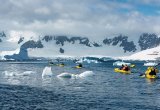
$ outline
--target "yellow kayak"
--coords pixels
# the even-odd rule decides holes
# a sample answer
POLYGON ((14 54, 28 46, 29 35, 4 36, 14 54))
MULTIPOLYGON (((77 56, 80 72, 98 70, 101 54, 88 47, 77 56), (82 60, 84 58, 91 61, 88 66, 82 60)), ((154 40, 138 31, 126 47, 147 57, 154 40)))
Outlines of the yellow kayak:
POLYGON ((79 69, 83 68, 79 66, 75 66, 75 68, 79 69))
POLYGON ((115 68, 114 71, 119 73, 130 74, 132 72, 130 71, 120 70, 119 68, 115 68))
POLYGON ((50 66, 54 66, 56 64, 47 64, 50 66))
POLYGON ((145 77, 149 79, 154 79, 159 77, 156 75, 147 75, 149 74, 145 75, 145 77))
POLYGON ((57 66, 64 67, 66 65, 62 64, 57 64, 57 66))

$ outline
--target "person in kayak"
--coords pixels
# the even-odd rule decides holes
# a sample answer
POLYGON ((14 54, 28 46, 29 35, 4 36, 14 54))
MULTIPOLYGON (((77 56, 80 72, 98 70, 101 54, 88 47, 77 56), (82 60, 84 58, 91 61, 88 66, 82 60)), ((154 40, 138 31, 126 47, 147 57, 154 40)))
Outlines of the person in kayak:
POLYGON ((82 67, 82 64, 80 62, 78 66, 81 67, 82 67))
POLYGON ((156 68, 152 67, 150 69, 149 75, 156 75, 156 68))
POLYGON ((52 61, 48 61, 48 64, 51 65, 55 65, 52 61))
POLYGON ((122 70, 124 67, 123 63, 122 66, 118 69, 122 70))
POLYGON ((127 71, 129 71, 131 69, 127 66, 129 65, 124 65, 124 68, 123 66, 122 70, 127 71))
POLYGON ((77 68, 79 69, 83 67, 81 63, 80 63, 76 66, 74 67, 77 68))
POLYGON ((63 66, 64 66, 66 65, 62 62, 62 63, 59 64, 63 66))
POLYGON ((53 62, 49 62, 49 64, 55 64, 53 62))

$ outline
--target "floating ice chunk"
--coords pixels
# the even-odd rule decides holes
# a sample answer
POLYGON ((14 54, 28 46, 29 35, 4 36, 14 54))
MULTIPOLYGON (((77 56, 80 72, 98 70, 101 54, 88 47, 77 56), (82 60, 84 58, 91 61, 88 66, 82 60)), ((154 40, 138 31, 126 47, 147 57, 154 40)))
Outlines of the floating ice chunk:
POLYGON ((64 72, 66 73, 62 73, 56 77, 67 78, 71 78, 75 76, 74 74, 68 73, 64 72))
POLYGON ((91 71, 86 71, 80 74, 76 74, 68 73, 67 72, 59 74, 57 77, 60 78, 77 78, 75 79, 80 78, 84 78, 90 76, 92 76, 94 73, 91 71))
POLYGON ((152 62, 146 62, 148 63, 144 63, 144 66, 154 66, 158 65, 158 63, 152 62))
POLYGON ((16 73, 14 72, 4 71, 3 74, 8 77, 16 76, 16 73))
POLYGON ((90 76, 92 76, 94 74, 93 71, 86 71, 78 75, 78 77, 83 78, 90 76))
POLYGON ((52 76, 53 72, 52 74, 51 67, 47 67, 47 66, 43 69, 42 76, 42 77, 47 76, 52 76))
POLYGON ((119 61, 116 61, 118 62, 114 62, 113 65, 114 66, 121 66, 123 65, 121 64, 126 65, 130 66, 132 64, 130 63, 123 62, 119 61))
POLYGON ((26 71, 21 74, 23 76, 27 76, 33 73, 36 73, 33 71, 26 71))

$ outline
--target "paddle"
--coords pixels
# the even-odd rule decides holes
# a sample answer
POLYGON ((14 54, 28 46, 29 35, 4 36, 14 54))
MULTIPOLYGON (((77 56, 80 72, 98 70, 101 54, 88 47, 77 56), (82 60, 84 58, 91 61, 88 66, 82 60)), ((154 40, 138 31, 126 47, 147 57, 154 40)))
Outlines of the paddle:
POLYGON ((135 64, 131 64, 130 67, 130 68, 134 68, 135 66, 135 64))

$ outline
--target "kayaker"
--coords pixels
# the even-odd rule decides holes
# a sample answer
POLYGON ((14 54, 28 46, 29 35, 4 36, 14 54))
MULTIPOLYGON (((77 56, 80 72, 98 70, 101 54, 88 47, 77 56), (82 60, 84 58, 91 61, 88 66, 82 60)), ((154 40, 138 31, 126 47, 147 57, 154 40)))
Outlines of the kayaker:
POLYGON ((49 62, 49 64, 53 64, 53 62, 49 62))
POLYGON ((82 64, 81 63, 77 66, 82 67, 82 64))
POLYGON ((150 69, 149 75, 156 75, 156 68, 152 67, 150 69))
POLYGON ((124 67, 123 63, 122 66, 118 69, 122 70, 124 67))
POLYGON ((62 63, 60 65, 64 66, 66 64, 62 63))
POLYGON ((124 65, 123 69, 121 70, 129 71, 131 69, 127 66, 129 65, 124 65))
POLYGON ((50 64, 48 65, 53 65, 55 64, 51 61, 47 62, 50 64))

